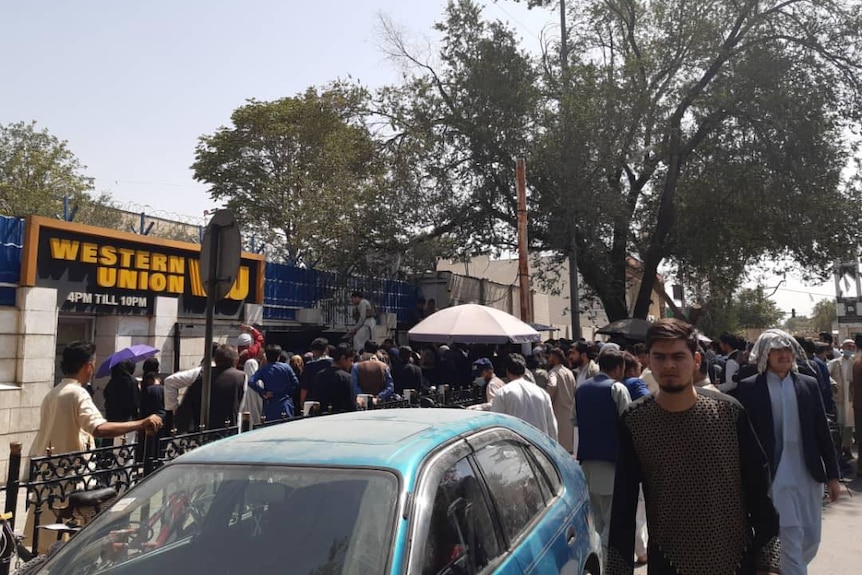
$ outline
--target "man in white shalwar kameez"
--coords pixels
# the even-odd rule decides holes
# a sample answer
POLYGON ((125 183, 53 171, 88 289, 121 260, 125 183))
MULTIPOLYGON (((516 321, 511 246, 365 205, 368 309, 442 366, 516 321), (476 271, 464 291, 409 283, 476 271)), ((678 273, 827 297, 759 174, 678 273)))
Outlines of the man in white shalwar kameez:
POLYGON ((816 379, 797 373, 796 359, 803 351, 790 335, 780 330, 767 330, 757 341, 751 353, 751 362, 757 364, 759 375, 741 381, 736 397, 746 409, 769 460, 773 475, 771 498, 779 514, 781 549, 781 575, 802 575, 807 573, 807 565, 816 555, 821 537, 823 483, 827 483, 831 501, 837 500, 840 491, 836 453, 830 437, 821 395, 816 379))

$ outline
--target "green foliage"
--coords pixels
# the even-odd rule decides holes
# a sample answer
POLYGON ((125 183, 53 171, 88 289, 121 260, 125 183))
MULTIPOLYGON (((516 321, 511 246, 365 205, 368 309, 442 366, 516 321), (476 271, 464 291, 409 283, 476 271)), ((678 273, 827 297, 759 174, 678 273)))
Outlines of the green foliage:
POLYGON ((270 102, 251 100, 233 112, 230 125, 200 138, 193 167, 195 179, 210 184, 210 197, 232 209, 246 230, 271 246, 270 257, 292 263, 340 270, 354 268, 364 262, 363 248, 373 227, 367 213, 375 203, 376 184, 382 173, 375 143, 362 117, 368 94, 360 88, 343 84, 335 84, 322 91, 311 89, 299 95, 270 102))
POLYGON ((0 126, 0 211, 5 214, 22 217, 33 214, 55 217, 63 212, 63 198, 67 196, 77 201, 86 196, 86 192, 92 188, 93 181, 82 173, 85 168, 68 148, 67 142, 60 140, 45 130, 37 130, 35 122, 27 123, 19 122, 0 126))
POLYGON ((833 325, 837 320, 836 300, 832 299, 823 299, 814 305, 811 321, 813 330, 818 333, 825 332, 832 333, 833 325))
POLYGON ((516 216, 514 170, 515 158, 527 153, 539 106, 538 71, 529 55, 520 48, 513 32, 501 23, 482 21, 480 9, 472 2, 462 1, 450 4, 445 19, 435 27, 443 36, 437 60, 440 66, 432 66, 407 49, 404 39, 390 22, 383 22, 390 53, 408 64, 414 72, 407 76, 403 85, 381 90, 376 110, 385 121, 383 132, 389 135, 385 145, 395 166, 394 181, 409 208, 408 230, 421 229, 416 239, 425 243, 431 238, 439 239, 437 256, 456 257, 494 250, 509 250, 515 247, 514 227, 510 225, 516 216))
MULTIPOLYGON (((842 171, 857 149, 847 132, 862 115, 861 17, 855 0, 722 0, 682 3, 669 0, 589 0, 569 5, 570 51, 565 64, 553 54, 530 55, 507 25, 483 17, 481 6, 470 0, 451 0, 439 25, 439 51, 431 56, 417 53, 391 23, 382 21, 388 53, 404 66, 403 82, 371 94, 346 82, 272 102, 251 101, 234 112, 231 125, 200 139, 193 168, 197 179, 211 184, 211 197, 234 209, 241 221, 287 260, 341 271, 426 270, 437 259, 513 251, 515 243, 514 161, 519 156, 527 157, 531 249, 568 257, 576 246, 580 271, 588 287, 600 298, 611 321, 629 315, 627 257, 639 257, 644 274, 633 315, 644 318, 659 264, 670 264, 698 288, 692 302, 703 304, 705 321, 739 326, 765 321, 774 326, 781 317, 721 310, 753 264, 776 259, 790 260, 815 277, 828 273, 828 263, 859 243, 862 208, 859 180, 842 171)), ((558 10, 559 2, 526 0, 536 10, 558 10)))
POLYGON ((788 317, 783 324, 783 329, 789 333, 808 337, 815 335, 817 333, 814 327, 814 320, 805 316, 798 315, 795 317, 788 317))
POLYGON ((40 215, 50 217, 60 217, 64 211, 64 198, 70 198, 70 206, 77 209, 75 222, 118 229, 122 219, 113 207, 113 201, 109 193, 92 194, 93 180, 82 173, 86 169, 69 148, 67 143, 50 134, 47 129, 38 130, 35 122, 19 122, 0 126, 0 213, 13 216, 40 215))
POLYGON ((797 326, 804 326, 806 320, 800 317, 781 322, 785 314, 777 308, 776 303, 765 295, 762 287, 741 289, 731 296, 724 297, 716 294, 703 306, 703 310, 696 325, 700 331, 715 338, 722 333, 743 333, 747 328, 762 329, 791 325, 797 326))
POLYGON ((123 224, 124 220, 122 213, 116 206, 112 197, 109 193, 103 192, 95 196, 88 194, 81 196, 74 205, 79 209, 73 221, 83 224, 119 230, 124 230, 123 224))
POLYGON ((735 310, 737 325, 741 328, 773 328, 779 325, 784 316, 783 312, 778 309, 774 301, 767 297, 764 293, 762 287, 752 289, 743 289, 739 291, 733 303, 735 310))
MULTIPOLYGON (((406 84, 397 93, 400 103, 391 128, 401 138, 421 134, 421 148, 427 151, 416 175, 445 191, 437 231, 457 230, 465 252, 511 248, 515 217, 511 165, 516 154, 528 156, 532 247, 567 254, 575 240, 582 277, 599 295, 611 320, 625 316, 626 256, 638 255, 645 271, 634 315, 644 318, 658 265, 668 260, 725 293, 733 292, 751 264, 776 257, 789 258, 815 277, 829 273, 824 262, 858 243, 862 210, 858 179, 841 177, 855 146, 845 136, 860 114, 860 12, 851 0, 796 0, 696 2, 601 0, 570 5, 571 49, 566 68, 550 53, 537 60, 521 51, 514 35, 502 24, 484 21, 475 3, 463 0, 450 2, 442 25, 442 49, 434 67, 396 42, 394 52, 414 68, 406 84)), ((558 3, 529 0, 529 5, 557 10, 558 3)))

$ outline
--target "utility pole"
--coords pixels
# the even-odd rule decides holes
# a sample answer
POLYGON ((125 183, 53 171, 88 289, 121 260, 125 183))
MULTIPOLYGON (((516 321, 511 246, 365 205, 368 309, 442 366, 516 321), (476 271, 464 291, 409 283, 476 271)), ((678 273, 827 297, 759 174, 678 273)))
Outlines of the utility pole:
POLYGON ((520 319, 527 323, 533 322, 532 311, 532 295, 530 285, 528 258, 528 236, 526 194, 526 164, 525 159, 519 157, 516 161, 517 215, 517 221, 519 265, 520 319))
MULTIPOLYGON (((560 0, 561 39, 560 45, 561 59, 561 95, 562 101, 564 146, 561 156, 563 167, 563 183, 564 189, 568 187, 570 178, 568 177, 569 165, 565 157, 570 145, 568 133, 569 126, 568 117, 569 113, 565 95, 569 81, 567 30, 565 0, 560 0)), ((573 202, 568 202, 570 222, 569 275, 570 295, 570 305, 572 320, 572 339, 577 340, 582 337, 580 318, 579 281, 577 258, 578 249, 575 230, 576 224, 573 202)))

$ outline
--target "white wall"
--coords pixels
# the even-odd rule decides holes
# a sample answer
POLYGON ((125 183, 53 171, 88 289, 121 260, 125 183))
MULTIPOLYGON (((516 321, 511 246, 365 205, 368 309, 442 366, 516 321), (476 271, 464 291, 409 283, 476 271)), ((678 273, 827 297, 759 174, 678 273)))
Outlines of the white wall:
POLYGON ((5 483, 9 456, 9 443, 16 441, 22 442, 25 456, 38 429, 40 406, 43 398, 53 386, 54 359, 56 346, 57 302, 56 290, 47 288, 19 288, 17 295, 17 309, 8 307, 0 308, 0 481, 5 483))

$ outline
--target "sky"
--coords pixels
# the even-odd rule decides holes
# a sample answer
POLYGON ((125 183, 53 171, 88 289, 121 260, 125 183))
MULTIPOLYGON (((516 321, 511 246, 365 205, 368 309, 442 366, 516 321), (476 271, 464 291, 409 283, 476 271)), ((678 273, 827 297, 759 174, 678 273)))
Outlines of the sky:
MULTIPOLYGON (((295 95, 313 86, 352 76, 371 89, 399 81, 400 71, 382 52, 378 21, 380 14, 388 16, 420 46, 436 40, 432 25, 442 17, 446 0, 151 0, 145 3, 95 0, 20 2, 0 0, 0 123, 32 120, 67 142, 95 182, 97 192, 109 192, 123 209, 204 224, 204 211, 218 207, 209 200, 205 185, 194 182, 190 168, 198 138, 228 124, 231 112, 250 98, 268 100, 295 95)), ((540 35, 559 36, 559 19, 553 12, 528 9, 510 0, 485 1, 485 15, 509 22, 530 49, 538 49, 540 35)), ((814 301, 835 293, 831 285, 808 287, 790 276, 775 297, 781 309, 807 313, 814 301)))

